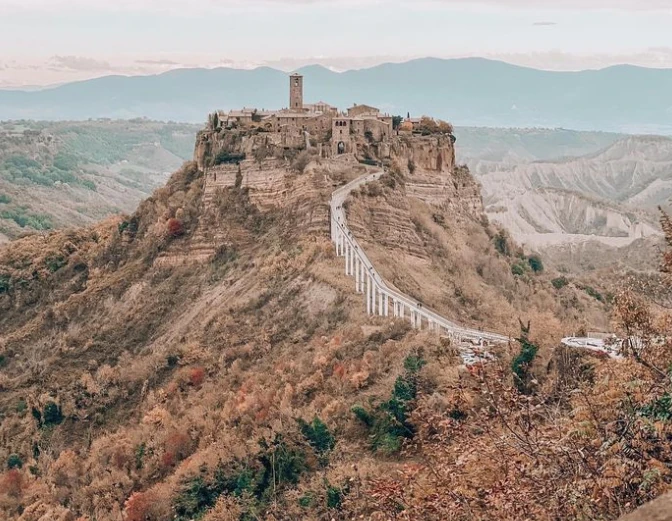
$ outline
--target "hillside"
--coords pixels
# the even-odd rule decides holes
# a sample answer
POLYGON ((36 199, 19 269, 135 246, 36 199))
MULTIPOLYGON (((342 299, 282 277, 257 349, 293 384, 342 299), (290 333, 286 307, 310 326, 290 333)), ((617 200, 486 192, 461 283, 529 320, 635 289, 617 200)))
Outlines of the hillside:
POLYGON ((62 122, 54 123, 30 122, 0 123, 0 243, 28 232, 90 224, 112 214, 131 211, 156 188, 164 183, 170 174, 192 155, 195 127, 181 124, 168 124, 137 120, 128 122, 116 121, 62 122))
MULTIPOLYGON (((299 70, 306 78, 306 100, 324 99, 337 106, 347 107, 356 99, 364 99, 390 113, 417 116, 428 114, 451 120, 457 125, 500 127, 553 127, 638 133, 672 133, 672 115, 670 111, 669 92, 672 87, 672 70, 617 66, 597 71, 569 72, 542 71, 481 59, 442 60, 427 58, 400 64, 386 64, 367 69, 336 73, 318 66, 307 67, 299 70)), ((287 106, 282 87, 286 81, 285 73, 272 69, 238 70, 221 68, 212 70, 196 69, 175 70, 157 76, 135 77, 114 76, 70 84, 34 92, 0 91, 0 119, 82 119, 103 117, 120 118, 147 117, 154 119, 200 122, 203 114, 213 107, 228 109, 250 106, 277 108, 287 106)))
MULTIPOLYGON (((523 338, 540 348, 524 365, 511 363, 521 348, 517 342, 497 349, 494 363, 465 370, 453 345, 430 331, 413 331, 405 320, 368 316, 329 240, 328 200, 334 189, 372 169, 351 156, 327 159, 266 146, 264 134, 208 131, 199 133, 194 162, 187 164, 130 215, 112 218, 89 228, 30 236, 0 247, 0 460, 6 465, 0 477, 0 511, 3 519, 22 521, 133 521, 349 519, 498 520, 568 518, 613 519, 669 489, 669 474, 652 472, 672 462, 668 444, 638 437, 647 418, 630 413, 651 401, 651 374, 633 361, 618 363, 556 348, 561 335, 607 324, 611 305, 576 278, 561 285, 485 221, 477 183, 467 171, 437 157, 452 158, 452 141, 417 137, 389 143, 388 173, 346 201, 348 222, 388 282, 457 321, 519 335, 518 317, 531 323, 523 338), (622 425, 634 426, 618 433, 621 444, 646 453, 646 458, 595 440, 622 425), (222 159, 246 153, 257 157, 229 163, 222 159), (629 408, 620 407, 627 387, 629 408)), ((657 426, 664 440, 670 427, 657 426)))

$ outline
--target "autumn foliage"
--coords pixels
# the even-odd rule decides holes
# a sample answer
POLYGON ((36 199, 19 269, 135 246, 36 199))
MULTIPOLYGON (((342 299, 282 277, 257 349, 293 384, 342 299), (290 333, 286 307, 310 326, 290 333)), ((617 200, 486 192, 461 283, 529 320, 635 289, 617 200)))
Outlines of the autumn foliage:
POLYGON ((16 498, 20 497, 22 495, 24 484, 24 479, 20 469, 11 469, 5 473, 0 481, 1 487, 1 491, 11 497, 16 498))
POLYGON ((169 235, 173 237, 178 237, 184 234, 184 226, 181 221, 175 218, 172 218, 167 221, 166 226, 169 235))

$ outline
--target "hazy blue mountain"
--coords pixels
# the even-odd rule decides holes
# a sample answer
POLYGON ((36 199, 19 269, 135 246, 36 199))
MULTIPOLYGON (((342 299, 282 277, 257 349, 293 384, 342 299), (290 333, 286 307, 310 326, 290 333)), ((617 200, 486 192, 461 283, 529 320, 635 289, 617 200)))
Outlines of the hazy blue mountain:
MULTIPOLYGON (((319 66, 311 66, 300 70, 306 77, 306 102, 324 100, 342 108, 356 102, 376 105, 391 113, 416 115, 429 114, 449 120, 458 125, 522 127, 554 127, 639 133, 672 133, 672 69, 649 69, 631 66, 617 66, 597 71, 569 72, 542 71, 483 59, 440 60, 428 58, 400 64, 386 64, 363 70, 336 73, 319 66)), ((218 69, 182 69, 155 76, 135 77, 114 76, 68 84, 38 92, 0 91, 0 119, 76 119, 106 117, 117 118, 147 117, 155 119, 200 122, 215 108, 226 109, 248 106, 263 108, 280 108, 287 105, 287 74, 273 69, 240 70, 222 68, 218 69)))

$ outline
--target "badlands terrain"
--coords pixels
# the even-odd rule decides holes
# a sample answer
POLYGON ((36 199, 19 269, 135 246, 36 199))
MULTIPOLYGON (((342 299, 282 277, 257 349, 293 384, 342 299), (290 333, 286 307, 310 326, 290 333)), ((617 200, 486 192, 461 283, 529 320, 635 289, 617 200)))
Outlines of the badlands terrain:
POLYGON ((490 219, 506 228, 515 240, 528 249, 540 252, 560 269, 587 269, 630 258, 638 251, 643 255, 634 262, 652 269, 650 251, 660 251, 659 205, 668 210, 672 187, 672 139, 658 136, 629 136, 552 131, 556 147, 549 148, 547 131, 521 130, 512 129, 509 136, 486 146, 482 136, 466 128, 458 159, 467 163, 481 184, 486 212, 490 219))

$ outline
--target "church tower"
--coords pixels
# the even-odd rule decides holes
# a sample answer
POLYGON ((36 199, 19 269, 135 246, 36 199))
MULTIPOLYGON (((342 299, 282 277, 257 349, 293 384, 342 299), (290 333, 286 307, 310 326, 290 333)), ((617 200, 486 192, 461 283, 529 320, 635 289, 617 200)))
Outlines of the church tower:
POLYGON ((295 111, 303 111, 303 76, 296 73, 290 76, 290 104, 289 109, 295 111))

